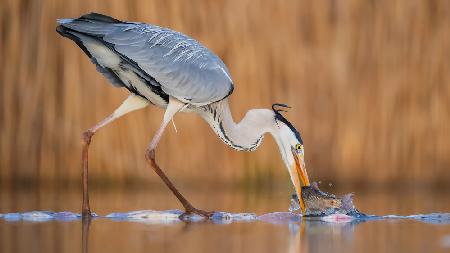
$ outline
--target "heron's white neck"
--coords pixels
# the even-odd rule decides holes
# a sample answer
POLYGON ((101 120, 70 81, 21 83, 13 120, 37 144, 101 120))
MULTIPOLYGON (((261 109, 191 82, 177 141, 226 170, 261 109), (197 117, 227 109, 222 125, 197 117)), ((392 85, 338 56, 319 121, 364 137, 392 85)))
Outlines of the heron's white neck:
POLYGON ((265 133, 272 131, 275 123, 274 112, 268 109, 253 109, 248 111, 244 117, 239 123, 235 123, 232 116, 227 99, 202 107, 200 114, 209 124, 222 141, 233 148, 238 150, 249 151, 255 150, 260 144, 265 133))

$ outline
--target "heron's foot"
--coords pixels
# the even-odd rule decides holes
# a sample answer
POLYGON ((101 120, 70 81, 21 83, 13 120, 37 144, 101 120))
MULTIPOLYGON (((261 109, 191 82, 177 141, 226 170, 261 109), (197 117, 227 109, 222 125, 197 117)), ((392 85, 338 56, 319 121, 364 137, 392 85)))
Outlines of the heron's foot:
POLYGON ((186 208, 184 213, 179 216, 180 219, 182 220, 186 220, 189 215, 196 214, 206 219, 210 219, 214 214, 215 213, 214 211, 210 211, 210 212, 198 209, 191 206, 187 208, 186 208))
POLYGON ((94 132, 90 130, 88 130, 84 132, 83 131, 82 138, 81 137, 83 144, 88 145, 91 143, 92 136, 94 135, 94 132))

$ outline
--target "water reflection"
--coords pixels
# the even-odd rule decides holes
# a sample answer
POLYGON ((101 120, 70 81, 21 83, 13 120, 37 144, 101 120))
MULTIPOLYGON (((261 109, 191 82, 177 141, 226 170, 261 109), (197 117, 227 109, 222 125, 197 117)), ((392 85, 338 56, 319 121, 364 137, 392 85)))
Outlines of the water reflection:
POLYGON ((344 223, 332 223, 320 221, 305 221, 305 220, 300 223, 289 223, 288 228, 290 232, 289 246, 287 252, 291 253, 298 252, 311 252, 312 250, 320 252, 332 252, 336 250, 335 245, 340 244, 341 247, 346 248, 350 248, 354 238, 355 226, 361 223, 361 221, 355 221, 344 223))
MULTIPOLYGON (((335 250, 335 245, 338 244, 345 248, 349 248, 353 240, 356 225, 361 223, 360 221, 356 221, 344 223, 333 223, 318 221, 302 220, 304 221, 290 221, 283 225, 289 232, 286 249, 285 252, 290 253, 319 251, 317 252, 330 252, 335 250)), ((81 226, 81 245, 82 253, 89 253, 89 234, 91 225, 95 222, 95 218, 85 217, 81 219, 82 228, 81 226)), ((195 222, 183 221, 181 228, 172 239, 182 238, 183 234, 188 233, 197 226, 201 226, 207 224, 212 224, 212 221, 195 222)), ((173 226, 169 224, 164 224, 167 226, 173 226)))
POLYGON ((88 253, 89 245, 88 246, 89 240, 89 232, 92 219, 91 217, 83 217, 81 223, 82 221, 82 238, 81 243, 82 253, 88 253))

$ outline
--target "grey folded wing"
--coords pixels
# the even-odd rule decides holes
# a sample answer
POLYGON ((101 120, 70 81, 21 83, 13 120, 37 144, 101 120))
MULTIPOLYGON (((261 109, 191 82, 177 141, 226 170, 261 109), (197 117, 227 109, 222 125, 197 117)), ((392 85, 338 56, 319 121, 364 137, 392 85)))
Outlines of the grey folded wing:
MULTIPOLYGON (((229 71, 222 60, 205 47, 195 40, 181 33, 165 28, 143 23, 123 22, 104 16, 88 16, 100 14, 90 14, 77 19, 68 19, 59 21, 62 26, 78 33, 94 38, 116 53, 129 64, 157 81, 161 86, 162 91, 183 101, 193 104, 206 104, 220 100, 231 94, 233 90, 233 85, 229 71)), ((108 75, 108 71, 99 66, 102 73, 108 75)))

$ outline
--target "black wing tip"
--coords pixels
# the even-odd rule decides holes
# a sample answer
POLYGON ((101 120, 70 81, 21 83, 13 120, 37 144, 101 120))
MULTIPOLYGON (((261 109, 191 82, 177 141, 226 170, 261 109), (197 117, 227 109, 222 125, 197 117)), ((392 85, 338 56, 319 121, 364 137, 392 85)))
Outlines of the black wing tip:
POLYGON ((56 27, 56 33, 57 31, 60 35, 65 36, 66 36, 66 29, 63 27, 65 26, 59 25, 56 27))
POLYGON ((74 41, 86 54, 89 58, 92 58, 92 56, 85 46, 83 44, 80 39, 71 33, 70 34, 70 29, 66 28, 63 24, 56 26, 56 32, 57 32, 62 36, 70 39, 74 41))
POLYGON ((119 20, 109 16, 103 14, 93 12, 86 14, 81 16, 81 17, 74 19, 69 18, 67 19, 58 19, 57 22, 58 24, 63 25, 67 23, 70 23, 74 21, 93 21, 107 23, 115 24, 116 23, 123 23, 123 21, 119 20))
POLYGON ((92 12, 91 13, 85 14, 78 18, 78 20, 86 20, 103 22, 108 23, 119 23, 123 22, 119 20, 114 18, 113 17, 98 13, 92 12))

